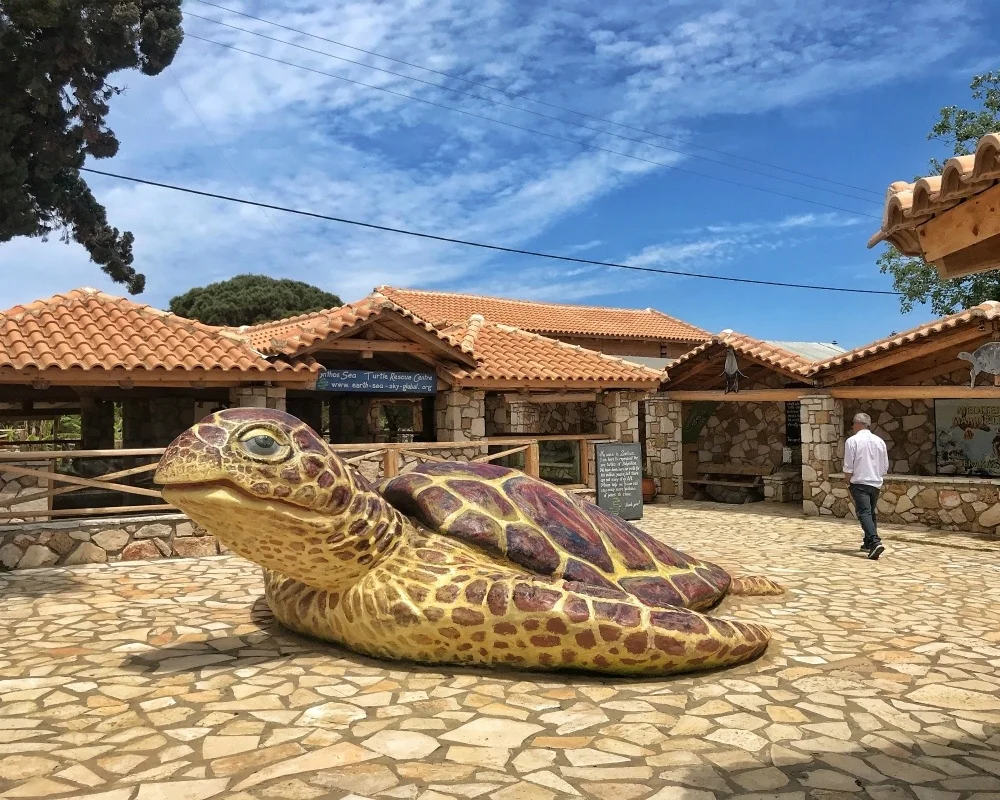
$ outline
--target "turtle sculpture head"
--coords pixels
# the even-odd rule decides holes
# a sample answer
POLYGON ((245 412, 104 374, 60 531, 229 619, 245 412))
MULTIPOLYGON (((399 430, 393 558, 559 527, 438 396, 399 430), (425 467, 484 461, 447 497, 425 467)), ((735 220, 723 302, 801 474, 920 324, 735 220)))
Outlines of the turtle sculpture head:
POLYGON ((153 480, 163 486, 163 499, 179 508, 239 554, 266 567, 317 586, 365 573, 390 547, 404 524, 403 518, 303 422, 283 412, 255 407, 218 411, 179 436, 165 451, 153 480))

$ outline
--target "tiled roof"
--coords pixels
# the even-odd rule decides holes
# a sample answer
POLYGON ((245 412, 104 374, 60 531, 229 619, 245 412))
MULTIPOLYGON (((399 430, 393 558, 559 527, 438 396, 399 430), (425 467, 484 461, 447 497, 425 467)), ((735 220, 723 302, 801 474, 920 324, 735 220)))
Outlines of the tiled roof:
POLYGON ((468 385, 480 380, 535 381, 613 383, 617 384, 632 383, 654 386, 663 379, 663 373, 611 356, 568 344, 511 326, 484 321, 473 316, 470 320, 447 329, 449 333, 472 343, 479 366, 475 369, 455 369, 451 372, 460 383, 468 385))
POLYGON ((726 330, 678 358, 676 362, 667 370, 669 374, 713 346, 731 347, 736 352, 762 363, 796 376, 805 376, 811 369, 814 362, 797 353, 785 349, 774 343, 758 339, 730 330, 726 330))
POLYGON ((308 360, 298 364, 271 363, 242 340, 225 329, 205 325, 123 298, 84 288, 12 308, 0 313, 0 368, 49 370, 210 371, 269 373, 311 371, 318 367, 308 360))
POLYGON ((546 303, 464 294, 403 289, 380 285, 376 291, 422 318, 436 325, 461 324, 474 314, 480 314, 488 321, 514 326, 524 330, 542 334, 590 336, 686 342, 701 342, 710 336, 706 331, 653 309, 628 309, 546 303))
POLYGON ((949 315, 855 349, 813 365, 812 373, 824 372, 845 364, 857 361, 957 327, 977 319, 990 320, 1000 319, 1000 301, 988 301, 966 310, 949 315))
POLYGON ((870 239, 868 246, 872 247, 883 241, 889 241, 907 256, 922 256, 917 228, 938 214, 988 189, 1000 181, 1000 133, 990 133, 980 139, 975 154, 951 158, 947 161, 940 176, 929 176, 912 183, 902 181, 893 183, 888 189, 881 229, 870 239))
POLYGON ((270 355, 293 355, 328 337, 345 333, 386 311, 394 312, 410 322, 437 336, 444 343, 469 355, 473 352, 470 347, 440 331, 433 325, 376 292, 355 303, 332 309, 309 313, 286 319, 238 329, 237 333, 245 338, 256 348, 270 355))

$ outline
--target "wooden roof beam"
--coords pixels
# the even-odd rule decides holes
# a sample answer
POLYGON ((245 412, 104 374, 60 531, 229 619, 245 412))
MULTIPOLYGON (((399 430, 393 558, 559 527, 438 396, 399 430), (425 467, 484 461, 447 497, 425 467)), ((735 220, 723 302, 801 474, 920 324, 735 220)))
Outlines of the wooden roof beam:
POLYGON ((917 229, 920 244, 925 260, 936 265, 942 278, 952 278, 982 272, 1000 266, 1000 183, 987 190, 949 209, 944 210, 917 229))
POLYGON ((985 336, 978 328, 978 324, 968 324, 949 333, 931 334, 930 338, 916 343, 911 343, 896 347, 881 354, 861 357, 855 361, 849 362, 842 367, 832 367, 818 374, 822 386, 833 386, 853 379, 862 375, 873 373, 894 365, 917 359, 960 343, 966 343, 985 336))

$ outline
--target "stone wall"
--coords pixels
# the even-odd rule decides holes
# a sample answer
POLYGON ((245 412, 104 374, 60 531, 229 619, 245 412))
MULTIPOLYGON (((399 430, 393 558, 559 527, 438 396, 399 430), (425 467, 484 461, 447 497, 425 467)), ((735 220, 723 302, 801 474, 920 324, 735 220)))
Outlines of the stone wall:
POLYGON ((229 552, 225 546, 181 514, 89 520, 58 521, 23 525, 0 525, 0 569, 5 571, 28 568, 157 559, 171 557, 199 557, 229 552))
POLYGON ((850 437, 854 414, 861 412, 867 413, 872 419, 872 432, 884 439, 887 446, 891 474, 935 475, 936 469, 934 400, 899 400, 888 400, 844 401, 844 437, 850 437))
POLYGON ((270 408, 282 411, 286 410, 286 389, 282 387, 249 386, 230 389, 230 400, 233 405, 241 407, 270 408))
POLYGON ((485 396, 485 428, 487 436, 583 434, 597 432, 596 410, 594 402, 568 403, 546 403, 510 402, 501 393, 490 393, 485 396))
MULTIPOLYGON (((964 479, 950 476, 946 477, 896 476, 890 475, 884 483, 878 505, 878 521, 892 524, 922 524, 932 528, 990 534, 1000 533, 1000 487, 984 479, 964 479)), ((856 516, 844 474, 832 475, 828 514, 843 518, 856 516)))
POLYGON ((468 389, 452 389, 438 392, 435 398, 435 416, 438 441, 469 441, 486 437, 486 418, 485 395, 484 390, 468 389))
POLYGON ((646 457, 648 474, 656 481, 658 493, 662 495, 678 495, 682 494, 683 468, 682 445, 682 407, 680 402, 659 398, 652 398, 646 401, 646 457))
MULTIPOLYGON (((2 469, 6 465, 27 469, 40 470, 50 469, 53 462, 47 460, 39 461, 0 462, 0 511, 25 512, 48 510, 48 500, 44 499, 24 502, 23 498, 38 494, 47 490, 52 485, 34 477, 14 475, 2 469)), ((22 521, 17 516, 9 519, 0 519, 0 524, 22 521)))
POLYGON ((781 503, 792 502, 802 502, 802 482, 800 473, 786 469, 763 477, 764 501, 769 502, 781 503))
POLYGON ((785 420, 785 404, 781 402, 758 403, 754 402, 729 402, 720 404, 703 429, 698 442, 698 463, 706 463, 780 467, 783 462, 783 450, 786 441, 785 420))
POLYGON ((600 395, 595 408, 595 421, 598 432, 618 441, 634 443, 639 441, 639 403, 644 397, 644 393, 624 391, 607 391, 600 395))
POLYGON ((538 434, 558 434, 595 433, 597 429, 595 404, 591 401, 581 403, 546 403, 539 406, 539 417, 538 434))

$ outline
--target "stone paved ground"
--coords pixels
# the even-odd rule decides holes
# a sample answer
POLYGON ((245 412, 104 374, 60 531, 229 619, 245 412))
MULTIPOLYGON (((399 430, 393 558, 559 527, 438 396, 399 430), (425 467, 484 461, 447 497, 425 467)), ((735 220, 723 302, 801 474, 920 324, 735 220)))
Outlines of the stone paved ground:
POLYGON ((261 601, 259 571, 236 557, 21 572, 0 577, 0 764, 0 797, 83 797, 104 800, 200 800, 204 798, 355 798, 535 800, 575 797, 620 800, 743 798, 851 798, 944 800, 1000 798, 1000 545, 954 534, 931 536, 897 530, 884 533, 890 552, 877 564, 858 557, 858 532, 849 524, 732 508, 682 504, 648 509, 644 526, 673 544, 731 567, 771 575, 790 587, 786 598, 727 600, 722 613, 770 624, 777 639, 762 661, 729 671, 670 680, 636 681, 435 669, 381 663, 313 643, 276 629, 261 601))

